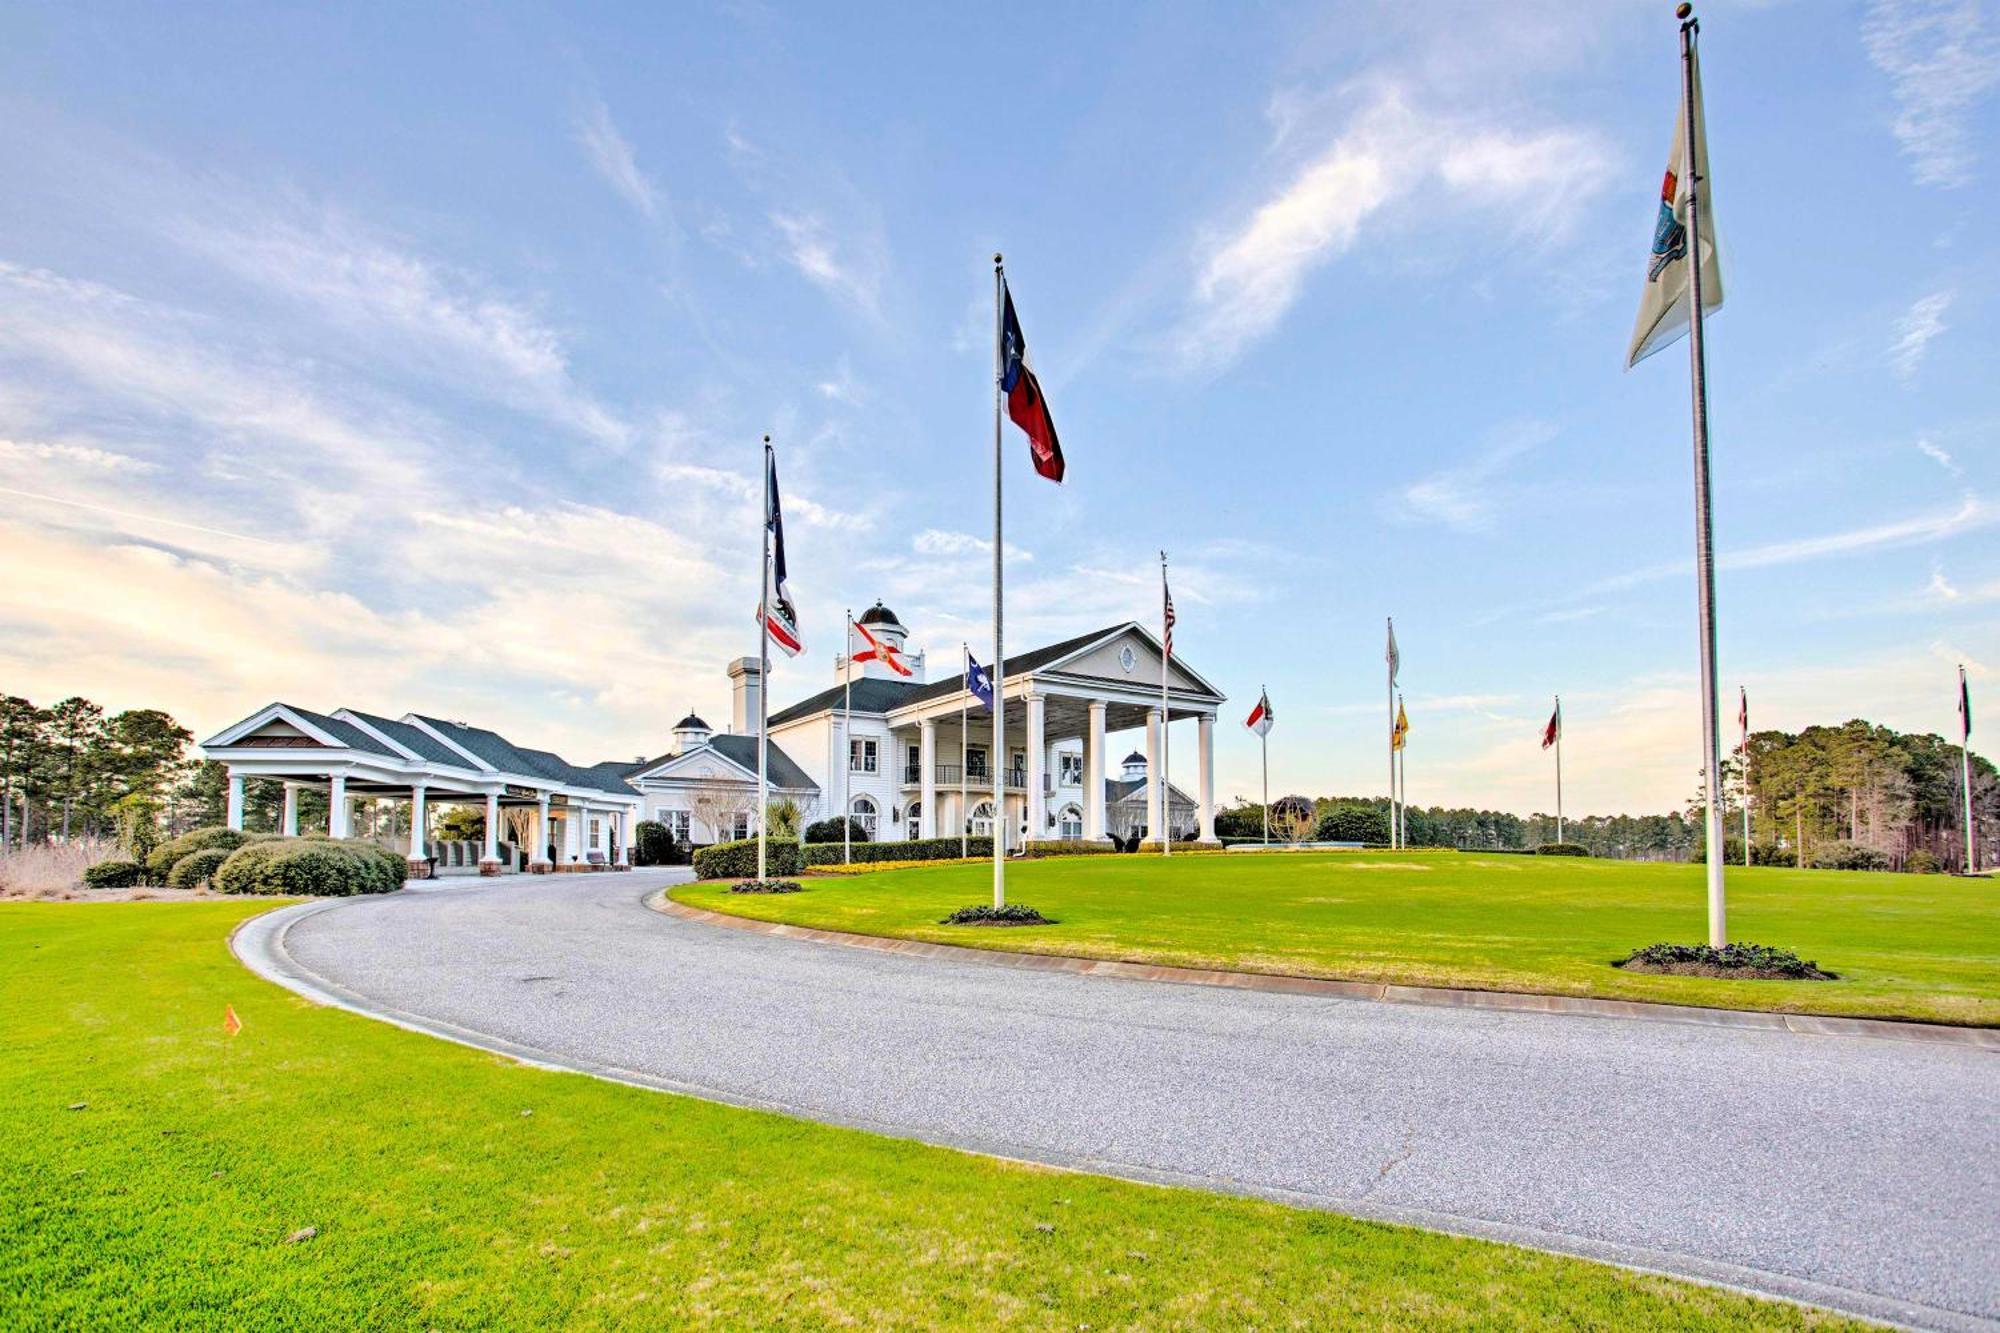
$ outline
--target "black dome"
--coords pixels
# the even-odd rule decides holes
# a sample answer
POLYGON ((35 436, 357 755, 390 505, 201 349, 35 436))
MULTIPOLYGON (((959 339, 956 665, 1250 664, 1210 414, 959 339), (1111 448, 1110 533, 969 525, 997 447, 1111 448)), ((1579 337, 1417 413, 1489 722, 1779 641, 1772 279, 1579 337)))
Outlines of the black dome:
POLYGON ((1142 754, 1136 751, 1126 757, 1123 762, 1125 766, 1136 765, 1145 765, 1147 761, 1146 757, 1142 754))
POLYGON ((675 725, 673 730, 678 731, 692 730, 713 731, 707 724, 692 712, 675 725))
POLYGON ((895 614, 878 600, 874 605, 863 613, 858 619, 858 623, 864 625, 874 625, 893 626, 897 628, 904 628, 895 614))

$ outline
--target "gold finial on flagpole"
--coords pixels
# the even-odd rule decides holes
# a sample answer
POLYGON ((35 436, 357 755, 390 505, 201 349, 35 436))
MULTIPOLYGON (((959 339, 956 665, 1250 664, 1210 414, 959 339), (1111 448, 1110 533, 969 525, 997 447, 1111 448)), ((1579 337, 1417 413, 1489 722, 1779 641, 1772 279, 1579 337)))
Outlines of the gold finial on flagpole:
POLYGON ((1676 15, 1677 19, 1684 21, 1688 20, 1692 15, 1693 11, 1693 7, 1691 3, 1684 2, 1677 5, 1676 10, 1676 15))

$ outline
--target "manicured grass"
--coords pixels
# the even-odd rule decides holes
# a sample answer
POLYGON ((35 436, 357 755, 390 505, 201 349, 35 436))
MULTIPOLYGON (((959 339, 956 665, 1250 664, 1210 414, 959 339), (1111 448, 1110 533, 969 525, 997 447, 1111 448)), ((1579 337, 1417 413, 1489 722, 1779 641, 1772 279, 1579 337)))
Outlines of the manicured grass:
POLYGON ((301 1000, 250 976, 225 952, 225 932, 266 904, 0 904, 0 1327, 291 1329, 683 1326, 1137 1328, 1212 1327, 1846 1327, 1833 1317, 1571 1259, 1248 1201, 1049 1171, 522 1066, 301 1000), (234 1039, 222 1031, 225 1003, 245 1024, 234 1039))
POLYGON ((1612 997, 1706 1006, 2000 1025, 2000 884, 1991 879, 1758 868, 1729 871, 1729 938, 1791 948, 1841 977, 1838 981, 1733 981, 1625 973, 1610 965, 1636 948, 1659 942, 1706 941, 1705 884, 1701 866, 1414 851, 1053 858, 1009 866, 1009 899, 1037 907, 1058 925, 1004 929, 943 926, 939 921, 957 906, 990 900, 990 870, 955 865, 805 882, 809 891, 782 899, 747 901, 702 884, 675 889, 677 901, 759 919, 999 949, 1408 984, 1612 997))

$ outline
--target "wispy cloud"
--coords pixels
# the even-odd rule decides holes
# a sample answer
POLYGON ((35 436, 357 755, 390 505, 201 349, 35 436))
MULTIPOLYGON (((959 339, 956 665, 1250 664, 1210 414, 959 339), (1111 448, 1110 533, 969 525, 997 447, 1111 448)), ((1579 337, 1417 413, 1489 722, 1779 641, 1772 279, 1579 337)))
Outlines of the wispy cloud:
POLYGON ((1890 350, 1890 366, 1896 377, 1906 383, 1913 379, 1932 342, 1947 329, 1943 317, 1956 295, 1952 290, 1942 290, 1923 297, 1916 301, 1896 322, 1896 339, 1890 350))
POLYGON ((1918 183, 1948 188, 1962 186, 1973 180, 1976 150, 1970 123, 1974 109, 2000 79, 2000 44, 1986 28, 1979 0, 1876 0, 1863 27, 1863 41, 1871 61, 1890 78, 1897 111, 1890 125, 1918 183))
POLYGON ((1410 521, 1436 522, 1465 532, 1490 531, 1495 515, 1521 489, 1503 479, 1518 459, 1554 438, 1556 429, 1547 422, 1529 421, 1514 424, 1493 433, 1485 449, 1471 461, 1433 473, 1404 487, 1391 498, 1391 515, 1410 521))
POLYGON ((1918 451, 1935 462, 1948 473, 1954 476, 1962 475, 1962 469, 1951 453, 1927 439, 1919 439, 1915 446, 1918 451))
POLYGON ((835 297, 855 304, 870 314, 878 313, 879 275, 870 264, 844 252, 831 235, 825 220, 813 213, 773 212, 769 218, 780 237, 784 257, 805 277, 835 297))
POLYGON ((653 219, 662 211, 664 194, 638 166, 634 149, 615 124, 606 105, 600 99, 592 99, 579 121, 575 134, 591 165, 619 196, 646 218, 653 219))
MULTIPOLYGON (((1225 230, 1201 264, 1177 351, 1191 364, 1224 365, 1279 323, 1298 298, 1310 273, 1353 249, 1371 217, 1428 186, 1451 208, 1506 209, 1515 226, 1544 239, 1561 235, 1577 208, 1606 185, 1615 159, 1603 140, 1593 132, 1570 126, 1498 131, 1473 118, 1439 114, 1416 108, 1399 85, 1378 89, 1322 147, 1244 219, 1225 230)), ((1288 127, 1283 142, 1298 138, 1298 131, 1288 127)))

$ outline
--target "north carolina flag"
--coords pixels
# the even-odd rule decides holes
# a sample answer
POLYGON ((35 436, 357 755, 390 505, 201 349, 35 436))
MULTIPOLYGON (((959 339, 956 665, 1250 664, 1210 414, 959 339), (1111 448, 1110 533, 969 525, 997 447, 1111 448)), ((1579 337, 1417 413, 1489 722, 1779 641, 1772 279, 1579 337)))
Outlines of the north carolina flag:
POLYGON ((1008 289, 1003 286, 1004 298, 1002 388, 1006 396, 1010 419, 1030 437, 1032 465, 1040 475, 1058 483, 1065 478, 1065 461, 1046 402, 1029 360, 1023 336, 1008 289))
POLYGON ((1266 692, 1262 692, 1257 704, 1245 722, 1246 727, 1261 737, 1266 736, 1274 723, 1274 714, 1266 692))

